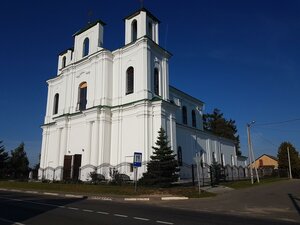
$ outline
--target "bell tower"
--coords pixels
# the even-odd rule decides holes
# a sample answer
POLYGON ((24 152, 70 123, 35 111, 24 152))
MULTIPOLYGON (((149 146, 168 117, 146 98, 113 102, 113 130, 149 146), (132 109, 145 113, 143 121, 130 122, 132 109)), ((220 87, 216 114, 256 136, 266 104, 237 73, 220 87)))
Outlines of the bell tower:
POLYGON ((125 21, 125 45, 134 42, 138 39, 142 37, 146 36, 156 43, 157 44, 159 44, 158 36, 158 25, 160 22, 153 14, 146 9, 142 8, 128 16, 124 19, 125 21))

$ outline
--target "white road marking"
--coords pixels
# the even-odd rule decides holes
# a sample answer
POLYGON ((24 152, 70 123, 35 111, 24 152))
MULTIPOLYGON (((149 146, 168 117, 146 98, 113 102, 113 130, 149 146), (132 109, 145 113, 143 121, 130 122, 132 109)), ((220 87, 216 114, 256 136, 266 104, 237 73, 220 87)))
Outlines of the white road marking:
POLYGON ((95 213, 106 215, 110 214, 109 213, 100 211, 98 211, 95 213))
POLYGON ((25 224, 13 221, 2 218, 0 218, 0 221, 6 222, 11 224, 14 225, 25 225, 25 224))
POLYGON ((94 196, 90 196, 92 197, 88 197, 88 200, 97 200, 108 201, 112 201, 112 198, 108 197, 94 196))
POLYGON ((85 209, 84 209, 81 211, 88 212, 95 212, 93 210, 85 209))
POLYGON ((39 192, 35 191, 25 191, 26 193, 37 194, 39 192))
POLYGON ((129 216, 125 215, 119 214, 114 214, 114 216, 118 217, 122 217, 125 218, 129 216))
POLYGON ((79 210, 79 208, 69 207, 68 208, 68 209, 75 210, 79 210))
POLYGON ((186 200, 190 198, 187 197, 161 197, 161 200, 186 200))
POLYGON ((83 198, 83 196, 81 195, 75 195, 69 194, 65 194, 65 197, 76 198, 83 198))
POLYGON ((173 225, 174 223, 163 221, 156 221, 157 223, 164 224, 173 225))
POLYGON ((44 192, 43 194, 45 195, 58 196, 60 194, 56 193, 44 192))
POLYGON ((151 199, 147 198, 124 198, 125 201, 148 201, 151 199))
POLYGON ((146 218, 136 217, 132 217, 137 220, 149 221, 150 220, 146 218))

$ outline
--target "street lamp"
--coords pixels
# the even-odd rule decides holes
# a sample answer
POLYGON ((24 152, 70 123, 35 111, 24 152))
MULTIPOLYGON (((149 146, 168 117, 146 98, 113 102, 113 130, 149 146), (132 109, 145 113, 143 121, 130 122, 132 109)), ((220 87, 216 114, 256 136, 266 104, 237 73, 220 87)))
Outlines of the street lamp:
POLYGON ((260 181, 259 180, 258 171, 257 173, 257 168, 253 165, 255 160, 254 155, 251 139, 250 129, 251 125, 252 125, 256 122, 255 121, 251 121, 253 122, 247 123, 247 128, 248 144, 249 155, 250 169, 251 182, 252 184, 254 183, 253 178, 253 166, 254 166, 256 174, 257 182, 259 183, 260 181))

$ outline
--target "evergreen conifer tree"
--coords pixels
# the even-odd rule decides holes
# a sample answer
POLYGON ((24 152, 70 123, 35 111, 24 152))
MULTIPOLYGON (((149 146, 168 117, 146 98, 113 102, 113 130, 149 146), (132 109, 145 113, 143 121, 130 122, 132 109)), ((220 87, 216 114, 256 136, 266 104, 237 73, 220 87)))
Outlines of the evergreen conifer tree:
POLYGON ((156 143, 156 147, 152 147, 154 151, 152 156, 150 156, 151 160, 147 163, 147 172, 143 174, 143 178, 141 180, 142 183, 150 185, 156 185, 164 187, 171 185, 171 183, 178 180, 178 175, 179 169, 177 160, 175 159, 176 155, 173 152, 171 148, 168 144, 167 136, 163 128, 160 128, 158 137, 156 143))
POLYGON ((9 158, 8 154, 5 150, 5 148, 3 144, 2 146, 3 141, 0 141, 0 178, 2 178, 6 175, 7 171, 7 163, 9 158))
POLYGON ((13 177, 16 178, 26 178, 28 177, 29 169, 29 163, 26 152, 25 153, 24 143, 21 143, 15 150, 11 151, 11 155, 9 163, 10 163, 11 171, 13 177))
POLYGON ((203 121, 204 129, 218 136, 230 139, 234 141, 236 146, 236 152, 237 156, 242 154, 240 150, 240 143, 239 136, 237 133, 238 131, 234 120, 230 119, 230 120, 225 119, 223 113, 218 109, 214 109, 213 113, 209 114, 209 113, 203 115, 203 121))

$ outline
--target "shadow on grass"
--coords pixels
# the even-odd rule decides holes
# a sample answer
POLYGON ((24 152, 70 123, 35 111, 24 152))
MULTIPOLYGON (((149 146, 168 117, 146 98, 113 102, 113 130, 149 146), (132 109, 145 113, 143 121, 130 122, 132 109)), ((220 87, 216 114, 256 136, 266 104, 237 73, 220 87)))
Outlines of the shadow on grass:
POLYGON ((293 194, 288 194, 289 197, 298 213, 300 216, 300 208, 299 204, 300 202, 300 198, 297 198, 292 195, 293 194))

